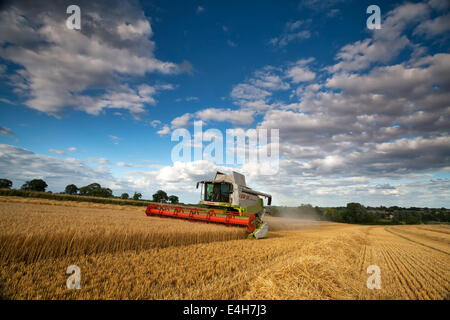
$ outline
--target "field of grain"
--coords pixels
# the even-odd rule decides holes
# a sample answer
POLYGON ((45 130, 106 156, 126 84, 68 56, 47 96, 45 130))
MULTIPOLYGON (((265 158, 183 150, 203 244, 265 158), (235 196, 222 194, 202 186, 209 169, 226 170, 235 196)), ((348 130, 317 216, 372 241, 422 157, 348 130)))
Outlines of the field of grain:
POLYGON ((267 238, 262 240, 247 240, 243 229, 153 217, 147 217, 141 207, 55 201, 49 200, 0 197, 0 296, 5 299, 450 299, 450 227, 426 225, 410 226, 362 226, 312 221, 267 218, 271 229, 267 238), (81 290, 69 290, 66 286, 66 270, 69 265, 78 265, 81 270, 81 290), (378 265, 381 271, 381 289, 367 289, 366 282, 368 276, 366 270, 369 265, 378 265))

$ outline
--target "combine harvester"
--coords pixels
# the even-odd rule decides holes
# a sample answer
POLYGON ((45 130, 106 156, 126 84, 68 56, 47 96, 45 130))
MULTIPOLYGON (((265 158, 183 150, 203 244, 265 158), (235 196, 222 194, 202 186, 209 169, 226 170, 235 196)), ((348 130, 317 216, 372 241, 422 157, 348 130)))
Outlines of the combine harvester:
POLYGON ((271 195, 256 191, 246 186, 245 177, 241 174, 234 172, 229 175, 217 172, 214 180, 204 180, 197 183, 197 190, 201 183, 201 200, 199 206, 183 206, 161 203, 148 205, 146 212, 147 216, 154 216, 178 218, 196 221, 219 223, 229 226, 238 226, 247 228, 248 237, 257 239, 264 238, 268 231, 268 225, 262 219, 265 213, 265 209, 263 205, 263 200, 259 196, 264 197, 268 199, 268 205, 271 205, 271 195))

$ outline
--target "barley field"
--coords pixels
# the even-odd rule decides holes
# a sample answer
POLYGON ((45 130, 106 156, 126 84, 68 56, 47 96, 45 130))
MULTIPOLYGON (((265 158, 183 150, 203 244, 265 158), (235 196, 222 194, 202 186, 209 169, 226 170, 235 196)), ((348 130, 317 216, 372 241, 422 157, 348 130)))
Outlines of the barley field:
POLYGON ((260 240, 247 240, 244 229, 146 216, 142 207, 125 206, 10 197, 0 197, 0 298, 7 299, 450 299, 450 227, 441 225, 385 226, 364 226, 279 218, 267 218, 270 228, 268 238, 260 240), (78 265, 81 271, 81 290, 69 290, 66 286, 68 265, 78 265), (365 270, 372 264, 380 267, 381 289, 368 289, 366 282, 370 274, 365 270))

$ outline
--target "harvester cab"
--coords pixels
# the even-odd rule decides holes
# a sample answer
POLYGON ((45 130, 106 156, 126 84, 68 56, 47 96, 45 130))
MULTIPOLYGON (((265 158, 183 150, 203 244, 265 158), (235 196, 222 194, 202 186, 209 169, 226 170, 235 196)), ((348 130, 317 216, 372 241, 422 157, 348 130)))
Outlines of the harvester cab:
POLYGON ((259 238, 263 238, 268 231, 268 227, 267 223, 263 222, 263 218, 265 211, 263 199, 259 197, 266 197, 268 205, 270 205, 272 197, 268 194, 253 190, 246 185, 245 176, 234 171, 229 175, 217 171, 214 180, 205 180, 197 182, 197 189, 202 183, 200 205, 212 208, 224 208, 237 213, 242 217, 246 217, 248 213, 254 215, 255 231, 251 232, 249 237, 259 238))
POLYGON ((271 195, 253 190, 246 185, 245 177, 241 174, 234 172, 229 175, 219 172, 217 172, 213 180, 205 180, 197 182, 197 189, 201 184, 201 199, 198 207, 192 206, 183 206, 167 204, 150 204, 145 211, 148 216, 155 216, 179 218, 194 221, 201 221, 209 223, 220 223, 232 226, 239 226, 246 227, 249 238, 254 238, 259 239, 265 237, 268 231, 268 225, 263 220, 265 209, 262 197, 267 198, 267 205, 271 204, 271 195))

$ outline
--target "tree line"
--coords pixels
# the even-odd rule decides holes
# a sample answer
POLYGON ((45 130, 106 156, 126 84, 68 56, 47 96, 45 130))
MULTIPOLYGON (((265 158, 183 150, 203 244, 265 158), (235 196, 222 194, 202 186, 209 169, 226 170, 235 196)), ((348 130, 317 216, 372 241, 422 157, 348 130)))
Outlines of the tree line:
MULTIPOLYGON (((433 223, 450 223, 450 210, 445 208, 415 208, 417 207, 404 208, 396 206, 386 207, 382 206, 378 207, 366 207, 358 203, 349 203, 344 207, 314 207, 309 204, 303 204, 297 207, 270 206, 268 211, 270 215, 295 218, 303 218, 355 224, 410 224, 433 223)), ((139 205, 143 194, 135 191, 132 197, 127 193, 122 193, 120 197, 115 197, 111 189, 102 187, 99 183, 92 183, 79 188, 74 184, 67 185, 63 194, 95 197, 102 198, 119 198, 124 200, 131 199, 136 200, 139 205)), ((48 185, 43 179, 35 179, 27 181, 22 185, 21 190, 45 192, 48 185)), ((178 204, 179 200, 177 196, 173 195, 168 196, 166 192, 162 190, 158 190, 152 197, 152 202, 178 204)), ((12 181, 5 179, 0 179, 0 189, 12 189, 12 181)))
POLYGON ((346 204, 346 207, 314 207, 309 204, 303 204, 297 207, 284 207, 274 206, 270 207, 270 215, 275 216, 298 218, 309 218, 328 221, 356 224, 396 225, 403 224, 450 223, 450 210, 445 208, 418 208, 414 207, 408 208, 404 208, 396 206, 388 207, 381 206, 376 208, 372 207, 367 207, 355 202, 346 204))
MULTIPOLYGON (((93 183, 79 188, 74 184, 70 184, 65 187, 63 194, 86 196, 109 198, 114 198, 113 191, 109 188, 102 187, 99 183, 93 183)), ((33 179, 25 182, 20 189, 22 190, 31 191, 46 192, 47 184, 43 179, 33 179)), ((152 197, 152 202, 159 202, 177 204, 179 203, 179 198, 174 195, 167 196, 169 195, 164 190, 158 190, 152 197)), ((141 192, 134 192, 132 197, 127 193, 122 193, 119 198, 126 200, 126 199, 141 200, 142 196, 141 192)), ((9 179, 0 179, 0 189, 11 189, 13 184, 9 179)))

